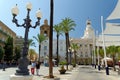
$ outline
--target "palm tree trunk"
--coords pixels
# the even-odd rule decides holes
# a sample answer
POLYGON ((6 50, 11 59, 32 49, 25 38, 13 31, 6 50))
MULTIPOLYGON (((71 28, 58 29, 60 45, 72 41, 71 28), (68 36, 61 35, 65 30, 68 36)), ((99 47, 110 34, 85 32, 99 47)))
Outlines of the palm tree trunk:
POLYGON ((59 48, 59 43, 58 45, 59 41, 59 35, 57 33, 57 53, 56 51, 57 59, 57 65, 58 67, 59 59, 59 54, 58 56, 59 48))
POLYGON ((76 55, 76 51, 74 52, 75 58, 75 64, 76 66, 77 59, 76 55))
POLYGON ((40 55, 41 45, 39 43, 39 57, 38 61, 40 62, 40 55))
POLYGON ((66 41, 66 68, 68 71, 68 33, 65 33, 66 41))
POLYGON ((116 71, 115 64, 115 56, 113 54, 113 65, 114 71, 116 71))
POLYGON ((53 14, 54 8, 53 9, 54 5, 54 4, 53 0, 50 0, 50 30, 49 43, 49 77, 51 78, 55 77, 53 75, 53 71, 52 58, 53 55, 52 54, 53 44, 52 46, 53 36, 53 14))
POLYGON ((68 47, 70 47, 70 43, 69 36, 69 32, 68 34, 68 47))
MULTIPOLYGON (((71 64, 71 56, 71 52, 67 52, 67 55, 70 56, 69 58, 68 56, 68 64, 71 64)), ((68 42, 68 46, 67 51, 69 49, 70 45, 69 32, 68 35, 68 39, 67 37, 68 42)))

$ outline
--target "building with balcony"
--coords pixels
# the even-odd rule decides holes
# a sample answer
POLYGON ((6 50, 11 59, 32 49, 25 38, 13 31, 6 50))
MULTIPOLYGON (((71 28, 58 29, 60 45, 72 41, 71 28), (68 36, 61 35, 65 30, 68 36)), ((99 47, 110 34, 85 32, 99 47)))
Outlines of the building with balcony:
POLYGON ((8 37, 9 36, 13 37, 13 43, 15 43, 16 35, 17 34, 13 31, 6 25, 2 22, 0 20, 0 45, 3 46, 4 46, 4 43, 8 37))

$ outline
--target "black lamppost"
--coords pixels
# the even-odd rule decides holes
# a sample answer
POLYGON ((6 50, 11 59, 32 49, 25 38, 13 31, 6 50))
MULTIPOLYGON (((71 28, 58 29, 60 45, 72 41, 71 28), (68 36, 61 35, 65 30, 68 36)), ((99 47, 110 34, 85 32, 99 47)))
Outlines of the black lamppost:
POLYGON ((35 26, 32 26, 31 24, 31 20, 29 15, 32 8, 32 4, 30 3, 28 3, 26 7, 27 7, 27 15, 25 19, 24 18, 24 23, 21 25, 18 24, 18 19, 17 21, 16 17, 19 12, 18 7, 17 9, 17 5, 14 7, 13 7, 11 11, 12 11, 13 18, 12 22, 16 24, 17 27, 24 27, 25 28, 24 43, 23 49, 21 53, 21 57, 18 62, 19 63, 18 67, 18 71, 17 69, 15 75, 29 75, 29 68, 28 70, 29 61, 27 57, 28 53, 28 36, 29 28, 32 27, 30 28, 35 28, 40 25, 40 20, 42 16, 40 12, 40 11, 39 9, 36 13, 36 16, 38 20, 37 22, 36 20, 35 26))

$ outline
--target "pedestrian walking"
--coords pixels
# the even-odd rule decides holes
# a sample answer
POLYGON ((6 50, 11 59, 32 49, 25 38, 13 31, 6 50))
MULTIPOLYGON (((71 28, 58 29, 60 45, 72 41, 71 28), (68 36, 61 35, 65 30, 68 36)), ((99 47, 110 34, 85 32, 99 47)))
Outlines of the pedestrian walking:
POLYGON ((36 63, 36 74, 39 75, 40 64, 41 64, 38 60, 36 63))
POLYGON ((7 62, 3 61, 3 71, 5 71, 6 63, 7 62))
POLYGON ((36 64, 35 60, 34 62, 31 63, 31 73, 34 75, 36 64))
POLYGON ((120 61, 119 59, 118 63, 119 69, 120 67, 120 61))

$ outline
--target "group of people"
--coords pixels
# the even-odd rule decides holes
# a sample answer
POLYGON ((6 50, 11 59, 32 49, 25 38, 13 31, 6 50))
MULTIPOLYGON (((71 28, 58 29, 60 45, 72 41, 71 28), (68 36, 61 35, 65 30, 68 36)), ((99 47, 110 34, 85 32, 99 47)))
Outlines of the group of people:
POLYGON ((41 64, 38 60, 37 62, 35 61, 31 63, 31 74, 34 75, 35 73, 35 69, 36 71, 36 75, 39 75, 40 64, 41 64))

